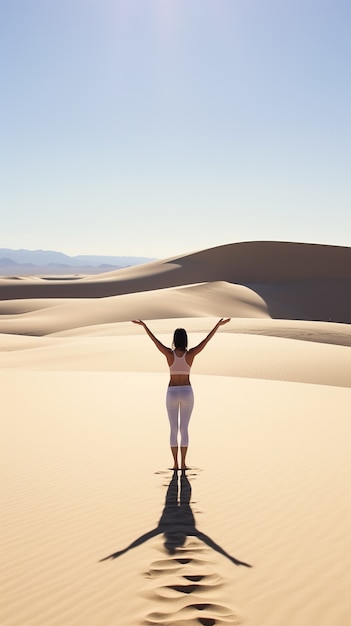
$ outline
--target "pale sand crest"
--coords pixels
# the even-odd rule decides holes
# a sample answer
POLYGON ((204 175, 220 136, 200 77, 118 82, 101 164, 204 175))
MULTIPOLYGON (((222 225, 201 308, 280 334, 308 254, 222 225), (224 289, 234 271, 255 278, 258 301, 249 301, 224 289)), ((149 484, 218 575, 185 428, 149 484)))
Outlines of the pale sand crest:
POLYGON ((63 281, 38 278, 0 279, 0 354, 2 401, 3 480, 2 485, 0 626, 133 626, 142 625, 187 626, 237 625, 264 626, 351 626, 351 541, 351 458, 350 454, 351 406, 350 248, 262 242, 226 246, 102 275, 63 281), (191 345, 199 342, 221 316, 232 316, 232 322, 221 329, 194 363, 192 380, 196 403, 191 421, 188 480, 172 480, 165 401, 168 374, 163 360, 141 328, 130 323, 131 318, 145 318, 163 342, 170 344, 175 326, 187 327, 191 345), (172 555, 165 549, 163 533, 148 538, 165 511, 166 496, 190 498, 190 512, 198 530, 210 538, 207 543, 199 536, 188 536, 185 544, 172 555), (99 562, 144 535, 145 541, 115 559, 99 562), (251 567, 232 563, 220 550, 251 567))

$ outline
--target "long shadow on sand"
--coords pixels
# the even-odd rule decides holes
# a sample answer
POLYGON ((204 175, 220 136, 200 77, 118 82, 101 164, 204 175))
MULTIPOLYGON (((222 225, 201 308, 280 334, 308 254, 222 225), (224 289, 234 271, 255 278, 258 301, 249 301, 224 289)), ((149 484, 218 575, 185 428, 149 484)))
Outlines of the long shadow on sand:
POLYGON ((100 560, 116 559, 133 548, 141 545, 150 539, 163 533, 165 538, 164 545, 169 554, 175 554, 176 550, 184 545, 187 537, 196 537, 208 546, 227 558, 235 565, 239 566, 252 567, 247 563, 243 562, 230 555, 207 535, 196 528, 195 519, 190 505, 191 493, 191 485, 186 475, 186 471, 182 470, 179 483, 178 481, 178 472, 174 471, 173 475, 168 487, 163 511, 157 527, 142 535, 125 548, 115 552, 100 560))

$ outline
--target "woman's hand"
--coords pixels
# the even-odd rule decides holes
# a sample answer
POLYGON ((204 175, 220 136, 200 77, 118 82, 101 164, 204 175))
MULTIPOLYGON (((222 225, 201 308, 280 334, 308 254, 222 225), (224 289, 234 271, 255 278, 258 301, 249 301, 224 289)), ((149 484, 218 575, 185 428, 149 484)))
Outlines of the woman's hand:
POLYGON ((221 318, 218 323, 218 326, 221 326, 231 321, 231 318, 226 318, 228 319, 221 318))

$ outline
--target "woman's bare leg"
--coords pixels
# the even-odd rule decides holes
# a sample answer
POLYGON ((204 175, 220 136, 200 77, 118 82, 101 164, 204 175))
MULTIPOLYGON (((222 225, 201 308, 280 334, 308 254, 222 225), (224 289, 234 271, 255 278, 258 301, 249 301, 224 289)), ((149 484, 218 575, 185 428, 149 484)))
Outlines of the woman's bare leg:
POLYGON ((181 446, 181 469, 187 469, 186 463, 185 461, 188 448, 187 446, 181 446))
POLYGON ((178 446, 171 446, 172 455, 173 455, 174 464, 173 469, 178 469, 178 446))

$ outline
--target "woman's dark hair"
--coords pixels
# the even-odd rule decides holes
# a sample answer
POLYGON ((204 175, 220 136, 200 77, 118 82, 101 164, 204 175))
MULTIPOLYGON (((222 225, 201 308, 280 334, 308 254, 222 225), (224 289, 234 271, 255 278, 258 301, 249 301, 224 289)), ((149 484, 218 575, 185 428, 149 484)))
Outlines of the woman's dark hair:
POLYGON ((174 332, 173 341, 173 345, 175 349, 187 350, 188 340, 186 330, 182 328, 177 328, 174 332))

